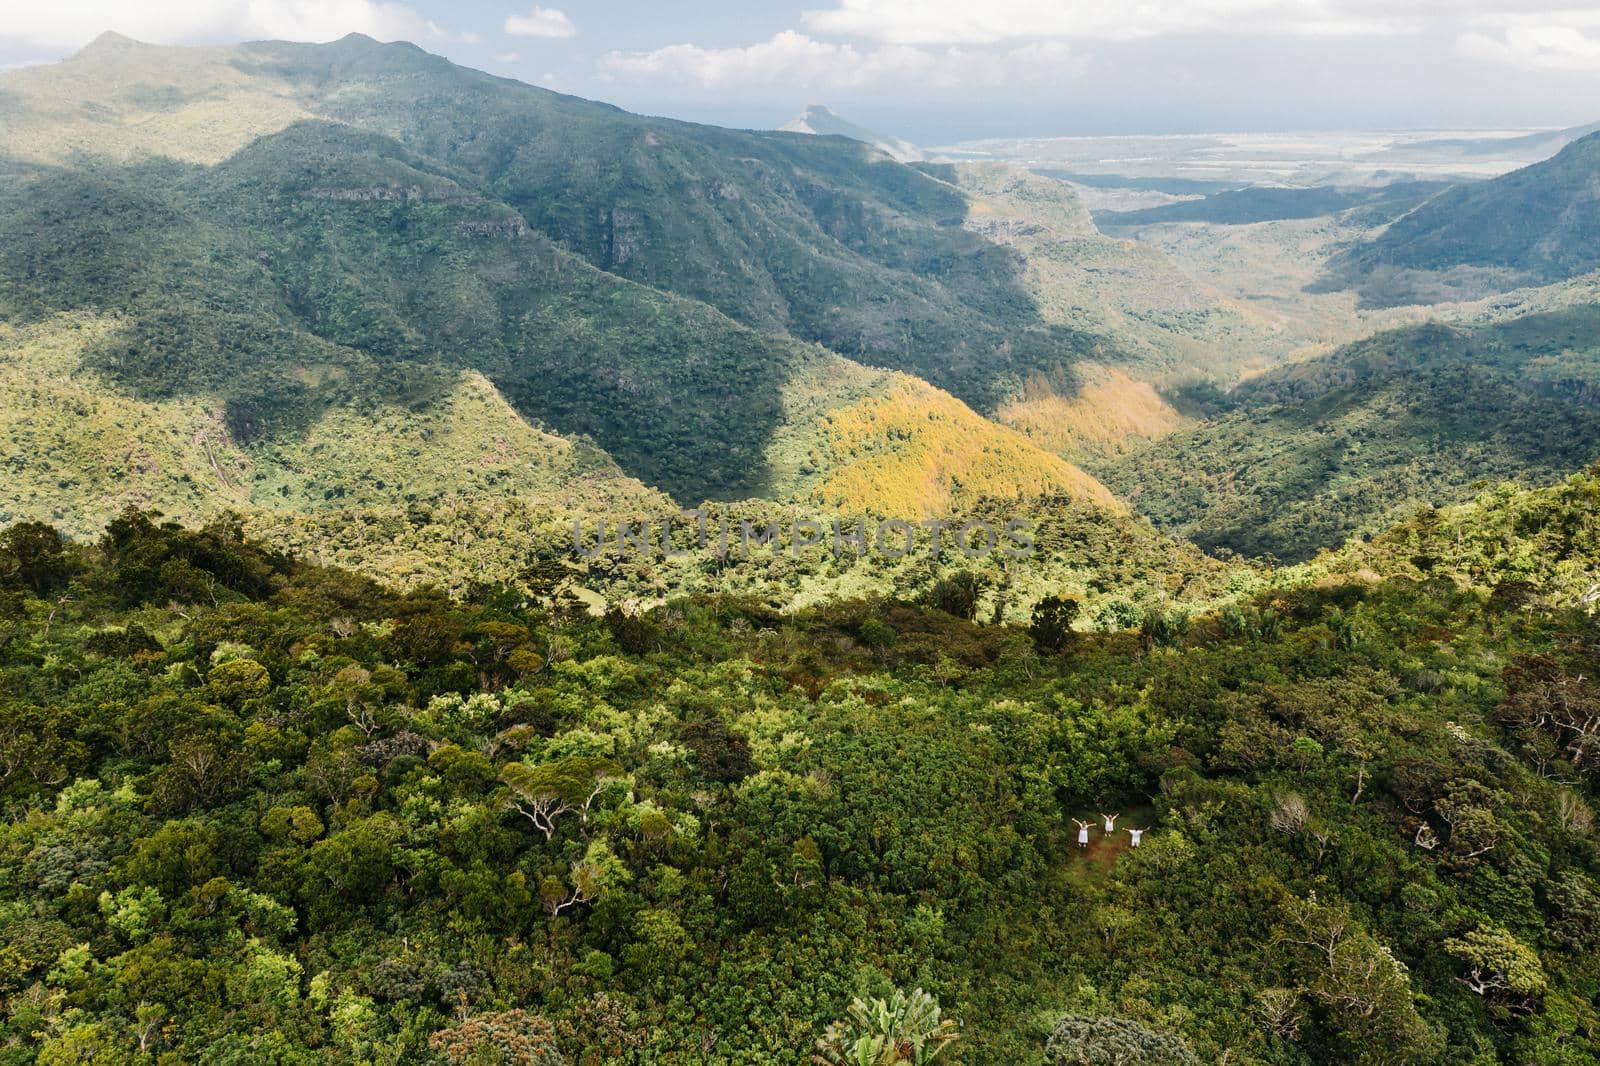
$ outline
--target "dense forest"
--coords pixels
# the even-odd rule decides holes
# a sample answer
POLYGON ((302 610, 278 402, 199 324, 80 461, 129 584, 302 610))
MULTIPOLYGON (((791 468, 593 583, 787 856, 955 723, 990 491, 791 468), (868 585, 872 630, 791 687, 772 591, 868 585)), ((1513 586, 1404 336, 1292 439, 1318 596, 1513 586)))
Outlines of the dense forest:
POLYGON ((1597 562, 1600 472, 1545 491, 1492 493, 1461 514, 1427 515, 1209 614, 1150 610, 1118 627, 1084 627, 1073 599, 1044 597, 1026 624, 981 624, 959 578, 922 599, 845 601, 788 614, 730 595, 680 598, 652 611, 551 611, 512 589, 402 593, 262 549, 226 521, 192 531, 129 511, 91 547, 25 523, 0 536, 0 947, 4 1061, 437 1062, 888 1062, 1593 1063, 1600 1032, 1600 855, 1593 832, 1600 627, 1574 586, 1597 562))
POLYGON ((1596 341, 1600 312, 1588 305, 1467 329, 1430 324, 1382 333, 1323 358, 1291 364, 1245 382, 1219 401, 1215 417, 1096 468, 1097 474, 1160 527, 1205 547, 1300 561, 1357 534, 1371 536, 1420 506, 1446 504, 1470 495, 1475 485, 1516 477, 1532 482, 1551 482, 1600 457, 1600 353, 1596 341))
POLYGON ((214 1063, 470 1066, 1199 1066, 1600 1066, 1600 358, 1592 135, 1547 162, 1494 180, 1242 188, 1231 182, 1046 172, 979 159, 907 165, 849 137, 733 130, 634 115, 354 34, 327 45, 145 46, 110 33, 67 61, 0 72, 0 905, 0 1066, 214 1063), (968 550, 962 530, 978 525, 1026 551, 968 550), (1492 294, 1451 308, 1388 307, 1492 294))

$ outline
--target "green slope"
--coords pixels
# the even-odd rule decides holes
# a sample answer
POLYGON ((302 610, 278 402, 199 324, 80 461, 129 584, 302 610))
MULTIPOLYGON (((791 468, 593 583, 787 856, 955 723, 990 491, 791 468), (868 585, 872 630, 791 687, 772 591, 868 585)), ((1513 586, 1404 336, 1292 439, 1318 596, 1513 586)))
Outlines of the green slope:
MULTIPOLYGON (((427 506, 445 497, 522 500, 535 509, 558 513, 669 508, 670 500, 622 473, 613 460, 590 442, 552 435, 526 423, 481 373, 438 371, 426 405, 368 399, 331 402, 300 431, 241 444, 220 394, 194 391, 165 398, 138 398, 115 388, 85 359, 125 343, 135 332, 125 317, 78 312, 18 327, 0 325, 0 456, 4 457, 4 489, 0 493, 0 521, 45 520, 73 536, 92 537, 127 507, 153 508, 182 521, 200 522, 226 511, 284 516, 288 522, 304 522, 315 512, 386 506, 427 506)), ((332 370, 300 367, 307 379, 332 370)))
POLYGON ((855 999, 923 987, 960 1026, 944 1063, 1595 1065, 1600 866, 1594 831, 1600 662, 1594 617, 1562 584, 1500 579, 1527 558, 1595 577, 1600 480, 1591 474, 1547 492, 1497 494, 1465 528, 1440 515, 1379 538, 1367 572, 1285 574, 1259 598, 1178 622, 1162 614, 1040 647, 1022 625, 987 625, 892 599, 838 603, 786 617, 742 598, 685 596, 657 609, 585 618, 489 587, 464 600, 394 590, 260 549, 224 523, 196 532, 125 517, 93 547, 61 543, 38 527, 0 531, 0 796, 14 816, 0 820, 0 1042, 12 1062, 677 1062, 802 1063, 855 999), (1088 847, 1076 847, 1073 820, 1094 820, 1088 847), (1100 811, 1120 813, 1116 833, 1101 833, 1100 811))
POLYGON ((352 36, 330 45, 254 44, 220 50, 153 49, 119 39, 102 41, 57 67, 0 76, 0 90, 17 103, 21 121, 0 139, 12 155, 52 163, 75 157, 103 134, 111 155, 137 156, 141 129, 150 127, 145 153, 216 163, 268 127, 315 115, 390 136, 471 188, 518 211, 529 226, 608 272, 711 304, 744 324, 821 343, 849 357, 918 374, 982 408, 998 403, 1031 370, 1054 371, 1095 347, 1097 337, 1043 322, 1017 276, 1021 265, 1007 249, 961 228, 967 202, 957 190, 856 142, 794 134, 732 131, 639 116, 456 66, 416 48, 352 36), (206 122, 219 102, 237 102, 244 113, 265 99, 277 102, 252 121, 206 122))
POLYGON ((355 401, 426 405, 464 368, 483 372, 523 414, 563 433, 590 435, 636 475, 685 499, 743 494, 763 484, 762 451, 781 413, 779 392, 802 346, 744 328, 709 307, 622 280, 590 267, 529 230, 515 211, 476 192, 380 136, 315 121, 268 136, 211 169, 159 163, 46 171, 1 190, 0 305, 8 317, 36 321, 61 311, 117 312, 129 327, 87 360, 125 390, 145 400, 204 394, 224 403, 229 428, 241 443, 299 435, 329 404, 355 401))
POLYGON ((1575 141, 1551 159, 1489 181, 1454 187, 1423 203, 1371 241, 1352 248, 1330 265, 1330 284, 1357 289, 1367 303, 1380 306, 1468 299, 1527 285, 1559 281, 1600 267, 1600 132, 1575 141))
POLYGON ((1300 559, 1358 532, 1374 532, 1394 517, 1421 505, 1459 500, 1481 479, 1551 480, 1600 458, 1600 308, 1585 308, 1534 315, 1469 332, 1431 326, 1385 333, 1327 357, 1275 371, 1234 390, 1228 411, 1205 423, 1162 440, 1094 472, 1160 526, 1206 547, 1300 559))

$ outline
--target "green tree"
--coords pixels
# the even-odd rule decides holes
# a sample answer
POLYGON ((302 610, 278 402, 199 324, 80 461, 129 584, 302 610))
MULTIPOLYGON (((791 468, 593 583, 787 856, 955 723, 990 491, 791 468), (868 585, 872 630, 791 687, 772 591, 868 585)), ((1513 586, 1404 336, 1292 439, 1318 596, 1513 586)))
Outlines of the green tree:
POLYGON ((1044 597, 1033 608, 1029 628, 1029 634, 1036 648, 1043 653, 1054 653, 1065 647, 1071 638, 1073 625, 1082 610, 1078 600, 1057 595, 1044 597))
POLYGON ((1511 1014, 1527 1014, 1535 1010, 1547 987, 1547 980, 1538 955, 1502 927, 1484 926, 1467 933, 1464 937, 1447 939, 1444 944, 1445 950, 1462 962, 1465 973, 1457 979, 1475 994, 1481 996, 1492 1009, 1511 1014))
POLYGON ((1114 1016, 1088 1016, 1069 1014, 1060 1018, 1053 1028, 1046 1046, 1046 1054, 1052 1066, 1199 1066, 1200 1062, 1182 1039, 1172 1034, 1150 1029, 1132 1020, 1114 1016))
POLYGON ((907 994, 897 989, 886 999, 854 998, 844 1019, 830 1026, 819 1040, 813 1060, 823 1066, 917 1066, 935 1061, 959 1036, 957 1022, 943 1016, 937 1001, 920 987, 907 994))

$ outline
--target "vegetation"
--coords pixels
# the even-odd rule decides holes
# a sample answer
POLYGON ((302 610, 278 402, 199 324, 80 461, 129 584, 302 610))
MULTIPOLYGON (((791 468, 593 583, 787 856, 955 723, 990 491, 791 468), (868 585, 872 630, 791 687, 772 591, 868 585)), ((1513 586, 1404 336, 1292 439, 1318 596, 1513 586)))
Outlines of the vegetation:
POLYGON ((1104 211, 1095 213, 1095 224, 1110 231, 1123 226, 1183 222, 1199 222, 1223 225, 1244 225, 1276 220, 1312 218, 1357 209, 1368 224, 1389 223, 1450 186, 1440 182, 1399 181, 1372 187, 1346 187, 1323 185, 1306 188, 1267 186, 1218 191, 1201 199, 1130 211, 1104 211))
POLYGON ((1436 303, 1454 299, 1471 299, 1491 293, 1570 278, 1600 268, 1592 176, 1600 162, 1600 133, 1591 133, 1568 145, 1556 157, 1489 181, 1458 186, 1436 195, 1369 241, 1355 246, 1331 263, 1327 284, 1356 289, 1368 304, 1436 303))
POLYGON ((1082 470, 1041 449, 1013 431, 984 420, 959 401, 908 375, 882 375, 875 393, 853 403, 828 410, 817 418, 796 496, 827 509, 849 514, 868 512, 896 518, 932 518, 967 510, 983 496, 1024 501, 1051 495, 1069 495, 1115 511, 1121 507, 1111 492, 1082 470))
POLYGON ((1290 366, 1243 384, 1230 395, 1230 409, 1206 423, 1163 439, 1098 470, 1105 481, 1161 527, 1206 547, 1301 560, 1356 533, 1371 534, 1419 506, 1453 503, 1472 494, 1475 483, 1516 478, 1550 482, 1600 455, 1600 414, 1594 403, 1600 370, 1595 341, 1600 312, 1588 306, 1538 314, 1466 332, 1433 325, 1388 333, 1348 347, 1331 357, 1290 366))
POLYGON ((1061 395, 1064 390, 1038 375, 1030 378, 1020 396, 997 410, 995 419, 1019 431, 1041 447, 1061 455, 1092 459, 1124 454, 1149 441, 1158 440, 1189 424, 1181 412, 1148 382, 1135 379, 1123 371, 1085 363, 1076 367, 1077 389, 1070 397, 1061 395))
POLYGON ((121 317, 66 313, 20 329, 0 325, 0 438, 6 454, 6 492, 0 500, 0 521, 46 520, 75 536, 92 537, 127 506, 144 506, 191 521, 205 521, 227 510, 288 514, 434 500, 446 495, 519 498, 547 508, 599 511, 668 510, 671 501, 621 473, 612 459, 590 442, 567 439, 529 426, 481 374, 460 371, 453 389, 441 385, 427 406, 348 402, 329 407, 299 435, 240 444, 228 427, 227 410, 193 398, 144 399, 128 396, 83 362, 127 334, 128 325, 121 317))
POLYGON ((773 1061, 895 1047, 896 1062, 1054 1062, 1222 1060, 1248 1062, 1593 1062, 1600 857, 1593 834, 1592 718, 1534 714, 1553 687, 1593 704, 1595 618, 1564 593, 1578 568, 1595 574, 1600 472, 1555 489, 1485 499, 1481 540, 1452 540, 1450 515, 1353 548, 1348 567, 1283 573, 1276 589, 1217 612, 1077 634, 1057 652, 1025 632, 888 600, 835 603, 788 617, 731 597, 683 598, 635 618, 546 610, 499 589, 454 602, 428 590, 405 594, 261 550, 225 524, 191 532, 126 514, 91 548, 25 524, 0 536, 6 821, 0 828, 0 951, 7 959, 0 1047, 16 1062, 156 1056, 323 1062, 416 1059, 552 1062, 773 1061), (1110 838, 1087 857, 1070 845, 1071 819, 1130 810, 1149 834, 1137 852, 1110 838), (1508 554, 1546 563, 1508 581, 1508 554))
MULTIPOLYGON (((1005 167, 900 163, 845 138, 728 131, 630 115, 370 41, 159 50, 109 35, 66 64, 0 74, 0 470, 0 1065, 132 1062, 922 1066, 1600 1064, 1600 466, 1600 369, 1593 279, 1388 333, 1255 376, 1225 395, 1217 384, 1414 313, 1356 317, 1350 294, 1296 292, 1331 248, 1393 216, 1420 190, 1227 193, 1138 221, 1166 250, 1103 237, 1067 184, 1005 167), (1194 282, 1175 262, 1210 258, 1224 280, 1264 248, 1283 269, 1262 291, 1194 282), (1332 199, 1357 210, 1210 229, 1161 219, 1298 214, 1332 199), (1073 461, 1103 473, 1159 530, 1073 461)), ((1379 268, 1538 278, 1582 269, 1583 196, 1572 177, 1593 145, 1580 141, 1545 169, 1430 198, 1387 231, 1424 233, 1435 206, 1523 191, 1541 242, 1480 230, 1493 254, 1462 260, 1453 236, 1379 268)))
MULTIPOLYGON (((1237 596, 1259 585, 1263 576, 1250 566, 1223 564, 1161 534, 1140 519, 1060 494, 1024 501, 988 496, 965 510, 929 519, 912 529, 911 551, 892 556, 877 545, 883 523, 866 514, 823 516, 812 506, 753 501, 704 507, 705 543, 697 537, 701 520, 672 508, 603 516, 577 511, 555 511, 526 500, 485 501, 455 497, 405 507, 330 509, 302 515, 250 514, 244 527, 267 543, 409 589, 434 584, 459 596, 491 578, 543 600, 575 598, 597 610, 630 601, 654 606, 686 593, 726 593, 756 600, 779 612, 844 599, 892 595, 916 600, 945 577, 968 572, 982 580, 976 609, 985 617, 1027 622, 1031 603, 1050 591, 1071 595, 1084 603, 1087 624, 1110 624, 1158 604, 1204 605, 1237 596), (983 520, 996 532, 996 547, 988 551, 981 529, 969 532, 967 553, 956 543, 964 525, 983 520), (1034 544, 1026 559, 1006 554, 1017 545, 1005 532, 1012 521, 1027 523, 1017 532, 1034 544), (643 550, 617 548, 621 523, 652 544, 643 550), (802 523, 811 536, 820 524, 822 543, 796 550, 791 531, 802 523), (775 523, 781 535, 774 548, 754 545, 775 523), (663 523, 672 520, 672 554, 662 551, 663 523), (749 523, 753 545, 744 551, 744 524, 749 523)), ((884 544, 897 552, 904 537, 891 527, 884 544)))

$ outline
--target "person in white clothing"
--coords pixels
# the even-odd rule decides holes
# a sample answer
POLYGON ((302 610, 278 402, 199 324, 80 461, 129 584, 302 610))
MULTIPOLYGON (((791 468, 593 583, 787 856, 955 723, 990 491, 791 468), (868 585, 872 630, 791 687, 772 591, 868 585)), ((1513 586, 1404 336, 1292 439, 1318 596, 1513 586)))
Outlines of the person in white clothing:
POLYGON ((1077 843, 1080 848, 1085 848, 1089 841, 1089 832, 1090 822, 1082 821, 1075 819, 1071 819, 1076 823, 1079 828, 1077 843))
POLYGON ((1104 822, 1104 829, 1107 834, 1115 832, 1115 822, 1120 817, 1120 813, 1114 814, 1106 814, 1102 812, 1101 816, 1104 822))
POLYGON ((1142 835, 1146 830, 1146 828, 1139 828, 1137 829, 1131 828, 1127 830, 1131 835, 1132 839, 1131 843, 1131 847, 1136 848, 1140 846, 1142 835))

